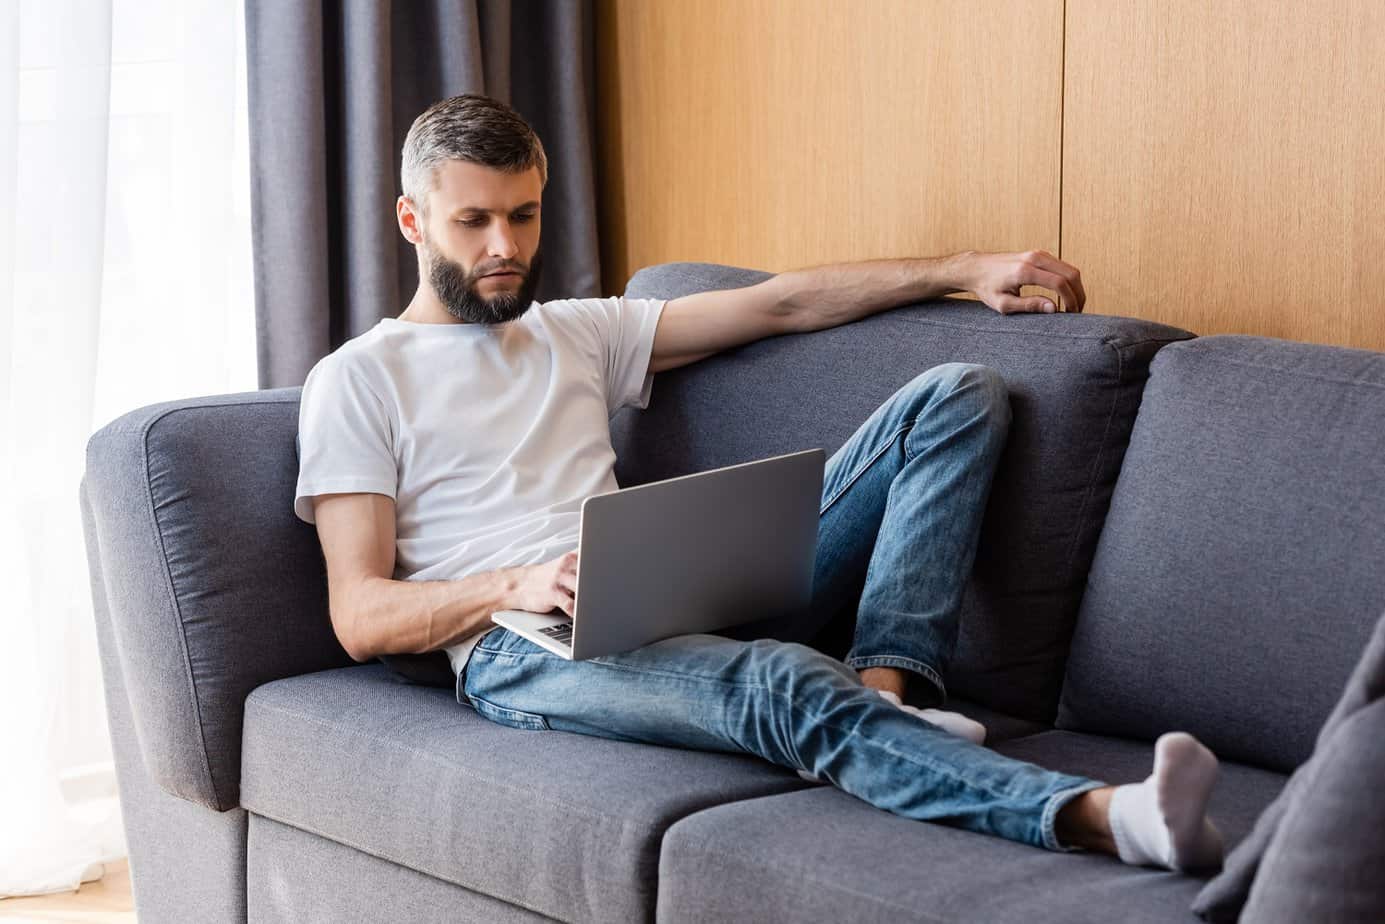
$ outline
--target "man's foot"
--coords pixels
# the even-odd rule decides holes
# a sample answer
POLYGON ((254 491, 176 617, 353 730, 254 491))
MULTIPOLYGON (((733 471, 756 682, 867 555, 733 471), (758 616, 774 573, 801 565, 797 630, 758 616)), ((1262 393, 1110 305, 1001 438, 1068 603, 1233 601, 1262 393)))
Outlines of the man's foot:
POLYGON ((897 695, 888 691, 876 691, 882 696, 904 711, 915 715, 953 735, 963 738, 977 745, 983 744, 986 736, 986 730, 984 725, 959 713, 930 708, 921 709, 903 703, 897 695))
POLYGON ((1130 865, 1151 865, 1182 871, 1218 867, 1222 863, 1224 847, 1222 835, 1206 815, 1206 807, 1220 767, 1214 754, 1191 735, 1181 731, 1163 734, 1156 742, 1153 772, 1143 783, 1117 786, 1111 796, 1109 822, 1120 860, 1130 865))
MULTIPOLYGON (((986 731, 985 726, 958 713, 934 709, 922 709, 904 704, 898 696, 890 691, 876 690, 879 695, 906 712, 913 714, 950 733, 979 745, 984 742, 986 731)), ((799 770, 798 775, 809 782, 820 783, 821 779, 805 770, 799 770)))

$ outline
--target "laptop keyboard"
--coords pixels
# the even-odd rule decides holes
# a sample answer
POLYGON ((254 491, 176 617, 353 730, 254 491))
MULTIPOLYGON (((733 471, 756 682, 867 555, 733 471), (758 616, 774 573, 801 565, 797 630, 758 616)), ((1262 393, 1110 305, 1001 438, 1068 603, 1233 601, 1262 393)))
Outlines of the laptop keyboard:
POLYGON ((537 630, 541 633, 557 641, 570 645, 572 636, 573 626, 573 622, 567 622, 544 628, 537 630))

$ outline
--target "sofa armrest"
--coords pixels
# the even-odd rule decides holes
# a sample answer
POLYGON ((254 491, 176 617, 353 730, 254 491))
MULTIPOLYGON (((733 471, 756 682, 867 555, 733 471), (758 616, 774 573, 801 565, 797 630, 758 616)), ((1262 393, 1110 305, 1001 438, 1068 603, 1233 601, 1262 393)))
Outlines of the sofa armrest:
POLYGON ((130 411, 91 436, 86 451, 83 516, 89 519, 87 557, 100 563, 101 582, 92 592, 104 595, 113 630, 110 636, 123 674, 140 755, 151 778, 166 792, 223 812, 239 805, 241 735, 244 699, 254 688, 270 680, 353 664, 336 640, 328 617, 325 569, 315 531, 295 517, 292 508, 298 468, 295 448, 300 388, 287 388, 167 402, 130 411))

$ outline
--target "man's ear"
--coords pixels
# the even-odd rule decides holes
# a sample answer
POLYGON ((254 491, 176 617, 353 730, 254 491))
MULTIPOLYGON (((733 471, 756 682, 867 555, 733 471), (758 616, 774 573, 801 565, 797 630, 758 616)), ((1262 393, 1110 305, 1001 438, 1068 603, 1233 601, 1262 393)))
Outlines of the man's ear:
POLYGON ((402 235, 410 242, 417 245, 422 243, 423 239, 420 224, 423 220, 423 217, 412 201, 407 197, 402 195, 397 198, 396 206, 397 222, 402 235))

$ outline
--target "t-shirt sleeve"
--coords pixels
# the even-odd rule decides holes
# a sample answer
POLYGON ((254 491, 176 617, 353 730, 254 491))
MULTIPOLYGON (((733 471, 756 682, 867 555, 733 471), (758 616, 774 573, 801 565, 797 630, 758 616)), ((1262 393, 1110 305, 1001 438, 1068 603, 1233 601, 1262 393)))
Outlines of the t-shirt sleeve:
POLYGON ((311 370, 302 389, 298 433, 299 470, 293 512, 306 523, 315 523, 312 498, 323 493, 379 493, 395 499, 399 474, 393 447, 393 427, 385 405, 360 371, 338 353, 324 358, 311 370))
POLYGON ((654 378, 649 369, 656 328, 667 300, 628 298, 622 296, 599 300, 608 317, 609 342, 608 346, 607 393, 608 410, 611 415, 623 407, 647 408, 654 378))

